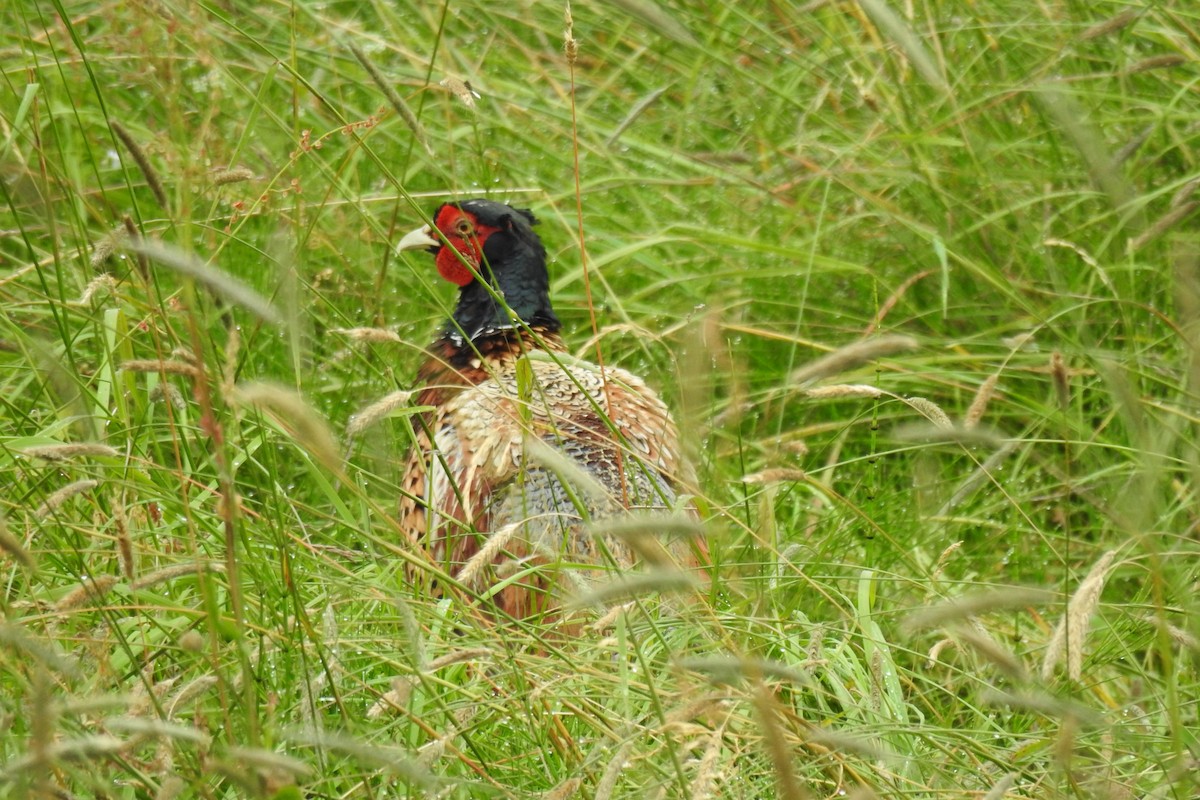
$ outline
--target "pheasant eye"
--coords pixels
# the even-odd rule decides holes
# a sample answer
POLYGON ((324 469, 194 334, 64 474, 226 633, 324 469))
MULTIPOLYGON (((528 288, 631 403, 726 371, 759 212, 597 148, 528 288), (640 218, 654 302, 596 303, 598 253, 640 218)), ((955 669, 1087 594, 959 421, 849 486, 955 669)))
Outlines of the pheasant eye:
POLYGON ((469 220, 465 219, 459 219, 455 224, 455 231, 460 235, 464 237, 471 235, 473 232, 473 227, 469 220))

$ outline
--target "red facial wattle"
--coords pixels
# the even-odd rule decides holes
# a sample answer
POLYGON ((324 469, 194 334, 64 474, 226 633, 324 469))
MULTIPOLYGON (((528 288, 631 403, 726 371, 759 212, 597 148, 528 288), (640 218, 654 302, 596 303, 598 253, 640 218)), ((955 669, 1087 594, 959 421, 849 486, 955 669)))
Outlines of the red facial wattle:
POLYGON ((445 279, 460 287, 470 284, 474 279, 471 269, 462 261, 469 261, 478 271, 479 255, 473 252, 471 246, 463 240, 455 237, 447 237, 450 246, 443 245, 436 255, 435 261, 439 274, 445 279))
POLYGON ((487 237, 500 229, 479 224, 474 216, 452 205, 446 205, 440 211, 433 222, 446 241, 438 251, 435 260, 440 276, 460 287, 470 284, 478 273, 482 259, 482 251, 487 237))

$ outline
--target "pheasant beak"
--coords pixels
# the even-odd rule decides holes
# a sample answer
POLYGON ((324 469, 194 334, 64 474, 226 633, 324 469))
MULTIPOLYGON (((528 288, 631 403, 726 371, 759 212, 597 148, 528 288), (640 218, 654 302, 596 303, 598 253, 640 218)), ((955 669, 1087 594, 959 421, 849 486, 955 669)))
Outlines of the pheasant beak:
POLYGON ((397 252, 418 249, 424 249, 430 252, 435 252, 442 246, 442 242, 434 237, 432 229, 427 225, 410 232, 401 238, 396 247, 397 252))

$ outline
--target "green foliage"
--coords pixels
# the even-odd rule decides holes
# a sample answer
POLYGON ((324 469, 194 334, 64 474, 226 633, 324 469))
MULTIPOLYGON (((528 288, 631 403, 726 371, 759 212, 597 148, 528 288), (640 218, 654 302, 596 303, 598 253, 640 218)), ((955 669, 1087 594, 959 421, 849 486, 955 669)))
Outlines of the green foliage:
POLYGON ((0 486, 0 790, 5 796, 186 797, 1196 797, 1198 413, 1200 377, 1200 242, 1196 236, 1200 14, 1186 3, 716 3, 622 0, 573 6, 573 47, 564 47, 564 3, 39 3, 16 0, 0 9, 0 486), (644 373, 672 399, 696 462, 715 566, 710 586, 563 632, 530 622, 490 623, 461 598, 440 601, 404 578, 414 554, 394 519, 412 411, 402 395, 454 296, 423 255, 396 257, 390 245, 444 198, 483 194, 535 210, 550 253, 554 298, 575 352, 644 373), (870 355, 887 334, 911 336, 916 347, 870 355))

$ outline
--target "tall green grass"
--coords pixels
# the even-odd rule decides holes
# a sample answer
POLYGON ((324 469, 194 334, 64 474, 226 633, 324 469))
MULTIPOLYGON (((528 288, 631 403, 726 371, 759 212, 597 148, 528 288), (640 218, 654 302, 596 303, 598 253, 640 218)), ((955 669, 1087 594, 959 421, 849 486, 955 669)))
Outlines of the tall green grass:
POLYGON ((17 0, 0 9, 0 579, 0 792, 11 797, 866 797, 1189 798, 1197 795, 1197 417, 1200 392, 1200 247, 1196 225, 1200 16, 1190 3, 712 3, 627 1, 573 5, 574 64, 564 54, 564 3, 39 3, 17 0), (699 472, 716 577, 704 591, 595 616, 574 638, 529 622, 498 624, 405 583, 409 552, 393 517, 411 420, 404 402, 369 427, 355 414, 412 383, 417 363, 455 298, 422 255, 396 257, 390 245, 442 199, 479 193, 534 209, 552 258, 553 294, 573 349, 645 374, 672 401, 699 472))

